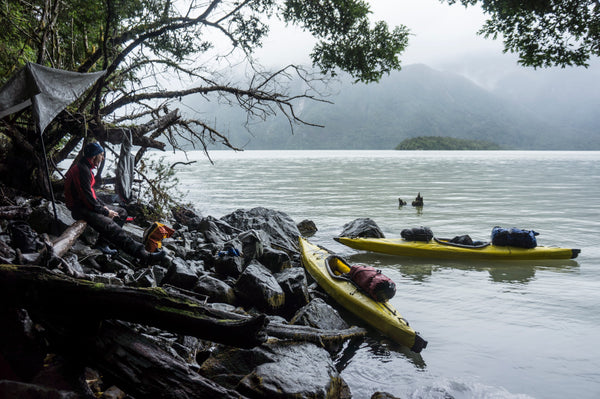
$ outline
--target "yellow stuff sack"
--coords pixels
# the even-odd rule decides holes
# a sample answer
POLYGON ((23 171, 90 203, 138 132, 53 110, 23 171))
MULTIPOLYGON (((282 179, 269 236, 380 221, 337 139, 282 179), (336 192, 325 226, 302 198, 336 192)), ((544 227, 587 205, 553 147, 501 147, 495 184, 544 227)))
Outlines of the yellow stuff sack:
POLYGON ((162 241, 163 239, 171 237, 175 231, 171 228, 159 222, 155 222, 144 230, 143 239, 143 243, 146 250, 151 253, 156 251, 162 248, 162 241))

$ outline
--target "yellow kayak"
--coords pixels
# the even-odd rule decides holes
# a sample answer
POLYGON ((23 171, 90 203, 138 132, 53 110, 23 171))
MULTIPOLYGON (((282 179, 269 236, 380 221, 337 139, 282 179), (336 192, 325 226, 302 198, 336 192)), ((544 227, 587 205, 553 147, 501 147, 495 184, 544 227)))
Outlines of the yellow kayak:
POLYGON ((334 237, 335 240, 351 248, 393 255, 413 257, 423 257, 449 259, 506 260, 528 260, 551 259, 572 259, 577 257, 580 252, 579 249, 537 246, 529 249, 509 246, 498 246, 490 244, 475 246, 470 246, 451 243, 449 240, 435 238, 427 242, 421 241, 410 241, 400 238, 364 238, 334 237))
POLYGON ((388 301, 380 302, 373 299, 361 290, 348 279, 343 277, 343 273, 349 271, 350 267, 343 259, 332 254, 326 250, 300 237, 299 242, 303 265, 310 274, 316 281, 335 301, 361 319, 385 335, 397 342, 408 347, 414 352, 419 353, 427 346, 427 342, 414 331, 400 314, 388 301))

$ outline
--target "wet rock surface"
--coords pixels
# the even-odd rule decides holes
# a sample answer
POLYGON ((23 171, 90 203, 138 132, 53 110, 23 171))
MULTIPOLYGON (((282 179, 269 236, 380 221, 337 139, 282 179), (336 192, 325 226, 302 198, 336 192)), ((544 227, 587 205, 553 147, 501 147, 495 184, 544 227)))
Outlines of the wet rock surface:
MULTIPOLYGON (((4 264, 2 271, 7 273, 34 265, 69 281, 83 281, 114 293, 119 289, 150 289, 155 301, 166 295, 173 295, 192 309, 200 309, 199 317, 212 317, 226 332, 227 325, 256 325, 252 331, 266 332, 265 338, 252 345, 220 344, 216 341, 170 331, 167 323, 160 328, 132 321, 102 320, 93 308, 82 310, 76 306, 78 317, 58 311, 50 316, 34 305, 5 307, 0 315, 0 397, 203 398, 207 397, 232 398, 328 398, 351 397, 332 360, 346 339, 365 336, 365 330, 348 326, 335 310, 320 298, 326 296, 314 284, 309 288, 309 279, 300 263, 297 242, 300 232, 295 222, 284 213, 264 208, 236 211, 219 219, 182 208, 173 211, 173 220, 165 221, 177 230, 172 237, 162 242, 169 257, 159 265, 143 265, 127 254, 106 255, 92 248, 97 235, 89 226, 60 258, 54 255, 52 245, 74 222, 64 204, 57 202, 59 220, 55 221, 49 202, 24 196, 4 196, 0 201, 0 262, 4 264), (15 222, 27 225, 31 247, 19 245, 9 232, 15 222)), ((114 302, 112 310, 116 315, 137 304, 124 295, 123 302, 114 302)), ((142 241, 143 227, 126 224, 126 229, 135 240, 142 241)), ((189 315, 181 310, 181 320, 189 322, 189 315)))

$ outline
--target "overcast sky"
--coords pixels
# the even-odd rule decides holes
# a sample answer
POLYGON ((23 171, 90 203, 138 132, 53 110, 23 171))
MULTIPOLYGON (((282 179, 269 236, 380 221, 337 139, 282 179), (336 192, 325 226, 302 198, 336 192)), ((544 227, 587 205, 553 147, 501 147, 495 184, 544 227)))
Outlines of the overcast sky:
MULTIPOLYGON (((477 34, 485 19, 479 8, 471 7, 466 9, 460 5, 449 6, 437 0, 367 0, 371 5, 372 21, 385 20, 390 26, 405 25, 411 30, 408 47, 401 57, 403 65, 423 63, 433 67, 441 67, 462 59, 467 55, 472 56, 504 58, 508 62, 514 63, 515 57, 510 55, 502 55, 502 42, 485 39, 477 34)), ((300 31, 283 28, 283 25, 275 23, 272 27, 271 33, 259 55, 260 59, 266 64, 278 63, 282 60, 297 62, 308 62, 308 54, 314 42, 309 34, 300 31)))
MULTIPOLYGON (((479 7, 466 8, 458 4, 450 6, 437 0, 368 0, 373 12, 372 21, 384 20, 391 26, 406 25, 411 31, 408 48, 400 57, 403 66, 418 63, 423 63, 435 69, 459 73, 475 81, 483 86, 491 87, 497 79, 515 70, 524 68, 517 65, 517 57, 511 53, 503 54, 501 40, 486 39, 476 34, 486 19, 479 7)), ((288 28, 284 28, 282 24, 274 23, 263 48, 257 55, 264 65, 295 63, 309 64, 308 56, 314 42, 309 34, 288 28)))

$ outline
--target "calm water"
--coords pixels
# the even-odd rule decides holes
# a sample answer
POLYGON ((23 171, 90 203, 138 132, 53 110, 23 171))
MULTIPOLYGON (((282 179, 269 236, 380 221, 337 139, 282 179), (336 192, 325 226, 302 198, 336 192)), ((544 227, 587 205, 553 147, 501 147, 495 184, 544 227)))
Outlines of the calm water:
MULTIPOLYGON (((212 151, 213 166, 201 152, 188 153, 189 160, 198 161, 189 167, 178 166, 178 177, 187 191, 187 197, 203 214, 219 217, 239 209, 261 206, 285 212, 297 222, 310 218, 320 230, 310 239, 356 262, 374 264, 397 282, 397 294, 391 301, 430 344, 420 355, 414 355, 374 334, 367 342, 347 347, 337 362, 355 398, 368 398, 376 391, 386 391, 403 398, 600 398, 600 187, 600 152, 410 152, 388 151, 255 151, 240 153, 212 151), (438 238, 468 234, 474 239, 488 240, 493 226, 528 228, 539 232, 538 244, 582 248, 577 260, 491 263, 419 260, 360 253, 331 240, 340 233, 344 224, 360 217, 371 217, 388 237, 397 237, 403 228, 429 226, 438 238), (398 197, 410 203, 419 191, 426 202, 421 212, 409 205, 399 209, 398 197)), ((180 154, 170 154, 170 160, 187 160, 180 154)))

